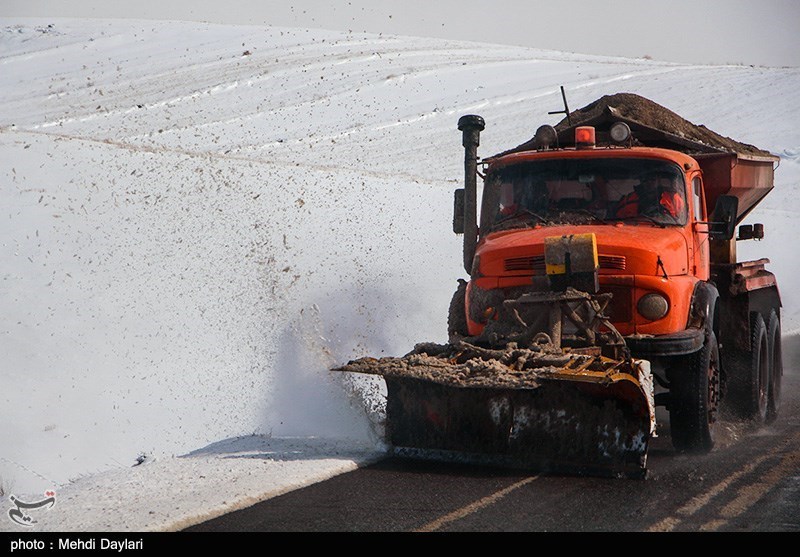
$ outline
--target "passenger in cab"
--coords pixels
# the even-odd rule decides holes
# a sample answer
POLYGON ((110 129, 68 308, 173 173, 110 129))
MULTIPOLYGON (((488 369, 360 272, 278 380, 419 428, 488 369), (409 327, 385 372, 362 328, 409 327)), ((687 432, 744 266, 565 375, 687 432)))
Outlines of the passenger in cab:
POLYGON ((640 215, 650 216, 667 215, 676 222, 680 220, 685 210, 685 199, 677 179, 668 172, 654 172, 644 176, 639 184, 635 186, 633 191, 618 201, 613 214, 616 219, 633 218, 640 215))

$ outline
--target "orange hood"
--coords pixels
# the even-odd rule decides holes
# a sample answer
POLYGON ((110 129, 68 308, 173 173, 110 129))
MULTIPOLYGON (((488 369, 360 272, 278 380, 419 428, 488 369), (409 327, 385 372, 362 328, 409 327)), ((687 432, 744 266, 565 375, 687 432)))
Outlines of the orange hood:
POLYGON ((528 274, 544 274, 544 243, 546 237, 575 234, 594 233, 596 237, 601 273, 660 276, 665 273, 670 276, 687 274, 689 270, 688 244, 681 228, 663 228, 646 225, 619 224, 615 225, 566 225, 507 230, 490 234, 479 243, 475 254, 479 259, 479 275, 484 276, 502 276, 528 274))

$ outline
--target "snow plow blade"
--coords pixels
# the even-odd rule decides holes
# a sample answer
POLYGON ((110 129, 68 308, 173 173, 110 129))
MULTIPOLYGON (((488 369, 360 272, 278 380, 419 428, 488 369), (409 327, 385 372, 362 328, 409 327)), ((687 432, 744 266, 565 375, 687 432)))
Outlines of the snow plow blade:
POLYGON ((452 460, 535 470, 540 472, 639 478, 645 476, 648 444, 655 431, 653 385, 648 362, 628 359, 614 360, 598 355, 538 351, 529 349, 488 350, 462 342, 448 345, 423 344, 402 358, 364 358, 350 362, 337 370, 382 375, 387 385, 386 422, 387 441, 396 455, 422 459, 452 460))

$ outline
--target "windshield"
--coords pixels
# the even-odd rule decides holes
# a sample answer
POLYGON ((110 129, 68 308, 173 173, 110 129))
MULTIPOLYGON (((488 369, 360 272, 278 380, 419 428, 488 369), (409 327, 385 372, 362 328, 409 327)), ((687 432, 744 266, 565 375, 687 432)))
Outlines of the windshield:
POLYGON ((678 226, 687 224, 687 214, 683 174, 678 166, 669 162, 647 159, 552 159, 524 163, 502 168, 487 176, 484 207, 492 216, 489 225, 492 230, 530 226, 536 224, 589 224, 594 222, 625 221, 649 223, 661 226, 678 226))

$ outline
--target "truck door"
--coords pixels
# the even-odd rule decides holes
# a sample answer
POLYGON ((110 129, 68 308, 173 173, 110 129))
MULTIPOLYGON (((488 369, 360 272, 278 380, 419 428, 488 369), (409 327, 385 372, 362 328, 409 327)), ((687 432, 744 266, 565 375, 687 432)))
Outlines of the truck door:
POLYGON ((691 177, 690 190, 691 204, 692 208, 693 230, 694 275, 701 280, 708 280, 709 276, 709 241, 706 206, 703 183, 700 173, 696 173, 691 177))

